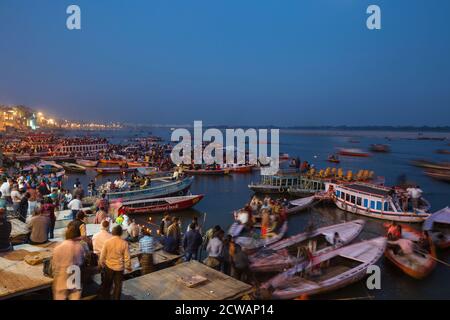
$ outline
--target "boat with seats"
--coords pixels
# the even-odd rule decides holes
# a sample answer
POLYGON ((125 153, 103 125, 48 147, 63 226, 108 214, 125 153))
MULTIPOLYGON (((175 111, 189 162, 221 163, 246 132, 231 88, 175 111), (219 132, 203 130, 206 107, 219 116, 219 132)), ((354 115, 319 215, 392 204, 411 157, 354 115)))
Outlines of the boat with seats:
POLYGON ((140 188, 132 190, 116 191, 106 193, 107 199, 110 201, 128 201, 145 199, 158 198, 173 196, 180 196, 185 195, 188 191, 194 180, 194 177, 187 177, 181 180, 169 181, 171 180, 165 180, 165 182, 145 188, 140 188))
POLYGON ((292 299, 302 296, 309 296, 333 291, 349 285, 363 279, 367 274, 367 269, 378 261, 382 257, 386 247, 386 237, 379 237, 338 248, 320 255, 311 260, 306 260, 283 272, 264 283, 261 287, 271 291, 272 298, 277 299, 292 299))
POLYGON ((437 265, 435 247, 431 242, 431 238, 429 245, 429 252, 419 246, 421 235, 419 231, 408 226, 402 225, 401 238, 395 241, 388 241, 386 250, 385 251, 385 257, 406 274, 416 279, 422 279, 429 275, 437 265), (410 250, 410 252, 405 250, 410 250))
POLYGON ((187 196, 166 197, 162 198, 146 199, 130 201, 126 201, 122 203, 121 208, 123 208, 127 214, 155 213, 167 212, 171 212, 183 210, 191 208, 203 199, 204 195, 185 195, 187 196))
POLYGON ((295 235, 277 242, 262 249, 249 257, 250 261, 250 269, 255 272, 279 272, 298 264, 309 258, 308 255, 317 256, 348 244, 356 238, 362 231, 365 223, 364 220, 353 220, 353 221, 327 226, 295 235), (308 251, 314 246, 314 252, 308 251), (334 238, 337 233, 338 238, 334 238))

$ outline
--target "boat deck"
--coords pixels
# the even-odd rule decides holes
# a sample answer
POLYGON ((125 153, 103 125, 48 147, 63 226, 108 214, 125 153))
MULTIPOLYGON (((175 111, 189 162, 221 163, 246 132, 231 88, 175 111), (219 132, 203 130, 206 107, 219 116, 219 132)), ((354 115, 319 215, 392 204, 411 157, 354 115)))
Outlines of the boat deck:
POLYGON ((384 197, 389 195, 390 190, 382 188, 372 187, 368 185, 356 184, 349 184, 344 187, 358 191, 359 191, 376 195, 382 196, 384 197))
POLYGON ((125 281, 123 285, 122 295, 127 299, 146 300, 217 300, 238 299, 249 293, 253 290, 251 286, 235 279, 211 268, 197 261, 191 261, 175 265, 175 266, 125 281), (194 276, 200 276, 206 278, 205 281, 193 287, 188 287, 184 282, 180 281, 182 278, 187 279, 194 276))

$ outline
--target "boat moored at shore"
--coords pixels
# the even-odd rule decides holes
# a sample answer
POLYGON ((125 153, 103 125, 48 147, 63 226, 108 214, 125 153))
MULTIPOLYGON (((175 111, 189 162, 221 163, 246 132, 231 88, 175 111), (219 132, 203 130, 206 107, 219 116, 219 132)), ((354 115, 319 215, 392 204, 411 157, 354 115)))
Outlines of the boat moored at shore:
POLYGON ((430 216, 428 212, 430 205, 426 199, 420 197, 417 202, 418 207, 411 210, 403 210, 404 204, 401 200, 407 201, 407 191, 401 188, 390 188, 383 186, 367 183, 356 182, 347 184, 343 183, 325 182, 325 188, 329 193, 333 202, 341 209, 348 212, 378 219, 405 222, 413 222, 418 223, 422 222, 430 216))
POLYGON ((171 197, 139 200, 123 202, 122 207, 127 214, 131 214, 171 212, 188 209, 195 205, 203 199, 204 195, 185 195, 187 196, 171 197))

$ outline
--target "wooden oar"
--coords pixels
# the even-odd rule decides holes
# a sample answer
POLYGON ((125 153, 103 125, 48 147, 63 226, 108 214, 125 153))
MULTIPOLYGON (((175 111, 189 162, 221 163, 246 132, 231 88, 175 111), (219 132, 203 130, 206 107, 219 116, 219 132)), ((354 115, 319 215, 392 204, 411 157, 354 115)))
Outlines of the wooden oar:
POLYGON ((435 257, 429 253, 418 249, 414 249, 414 251, 428 256, 432 258, 434 260, 448 267, 450 267, 450 264, 435 257))

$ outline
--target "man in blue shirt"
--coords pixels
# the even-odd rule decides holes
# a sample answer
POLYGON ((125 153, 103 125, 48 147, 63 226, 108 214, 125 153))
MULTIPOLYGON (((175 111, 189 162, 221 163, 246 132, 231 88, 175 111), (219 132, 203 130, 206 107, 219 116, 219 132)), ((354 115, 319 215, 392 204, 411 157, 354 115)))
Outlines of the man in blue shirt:
POLYGON ((183 246, 185 253, 185 259, 186 261, 190 261, 192 259, 196 260, 198 251, 202 243, 202 238, 198 230, 196 230, 196 226, 193 222, 189 227, 189 231, 185 234, 183 241, 183 246))
POLYGON ((153 254, 155 250, 156 240, 151 236, 150 229, 144 227, 142 230, 143 236, 139 241, 139 246, 140 252, 139 260, 141 267, 141 274, 144 275, 155 271, 153 260, 153 254))

